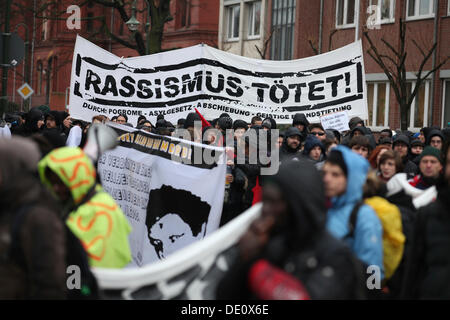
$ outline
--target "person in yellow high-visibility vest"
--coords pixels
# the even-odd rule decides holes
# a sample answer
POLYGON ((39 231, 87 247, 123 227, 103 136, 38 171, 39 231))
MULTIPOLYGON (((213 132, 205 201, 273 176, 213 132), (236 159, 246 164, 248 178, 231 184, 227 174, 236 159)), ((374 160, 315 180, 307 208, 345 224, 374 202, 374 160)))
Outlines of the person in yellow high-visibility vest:
POLYGON ((100 184, 96 183, 96 171, 91 161, 79 147, 64 147, 53 150, 39 162, 38 169, 41 180, 54 194, 64 206, 67 212, 64 218, 70 230, 79 238, 89 257, 89 264, 94 267, 113 268, 121 268, 127 265, 131 260, 131 254, 127 235, 131 232, 131 227, 120 207, 110 195, 104 191, 100 184))

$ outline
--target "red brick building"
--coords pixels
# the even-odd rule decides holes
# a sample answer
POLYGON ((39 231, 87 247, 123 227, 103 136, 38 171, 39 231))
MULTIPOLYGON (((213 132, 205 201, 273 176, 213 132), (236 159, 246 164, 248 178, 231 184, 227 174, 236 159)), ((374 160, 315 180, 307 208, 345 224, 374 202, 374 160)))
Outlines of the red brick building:
MULTIPOLYGON (((99 32, 104 23, 95 17, 105 16, 104 22, 113 33, 125 41, 129 41, 131 33, 117 11, 107 7, 92 2, 81 8, 81 29, 69 30, 66 23, 69 13, 63 15, 63 19, 47 19, 39 18, 51 13, 42 12, 34 21, 35 31, 33 70, 31 73, 31 54, 33 27, 33 16, 31 12, 24 16, 23 12, 16 13, 14 3, 12 8, 11 27, 12 32, 18 24, 17 30, 20 36, 26 40, 26 31, 28 27, 29 44, 26 49, 28 53, 27 60, 9 71, 8 92, 9 100, 21 106, 23 101, 19 94, 12 91, 19 88, 25 80, 32 85, 34 92, 31 102, 32 106, 47 104, 54 110, 63 110, 68 102, 66 93, 70 83, 72 58, 76 35, 79 34, 107 50, 117 55, 126 57, 137 56, 138 52, 123 45, 99 32), (24 65, 26 78, 22 77, 24 65)), ((219 0, 171 0, 171 13, 174 19, 166 24, 163 39, 163 50, 186 47, 202 43, 217 47, 217 42, 219 7, 219 0)), ((142 33, 145 41, 145 25, 148 20, 145 0, 137 0, 137 7, 138 11, 136 16, 140 23, 139 29, 142 33)), ((57 11, 63 12, 75 1, 63 0, 57 2, 57 11)), ((22 0, 31 9, 36 1, 38 7, 41 0, 22 0)), ((131 11, 128 7, 127 15, 131 16, 131 11)))
MULTIPOLYGON (((415 75, 423 58, 422 54, 413 43, 411 39, 415 40, 426 53, 431 48, 435 37, 438 44, 435 58, 436 64, 450 55, 450 0, 438 0, 438 7, 434 8, 434 0, 254 0, 221 0, 220 49, 257 58, 258 54, 247 49, 256 45, 263 49, 263 43, 270 38, 266 59, 279 60, 298 59, 325 52, 347 45, 355 40, 355 30, 358 29, 357 39, 361 39, 363 30, 366 26, 373 27, 368 33, 383 54, 389 53, 381 41, 382 37, 396 48, 400 45, 399 29, 400 19, 406 20, 406 46, 407 56, 406 63, 408 88, 412 90, 415 84, 415 75), (250 37, 246 29, 253 13, 251 9, 256 6, 261 9, 259 20, 261 24, 261 31, 258 38, 250 37), (373 25, 377 13, 380 18, 375 29, 373 25), (371 5, 379 5, 379 12, 375 8, 371 5), (232 30, 244 30, 232 34, 232 30)), ((434 79, 430 76, 421 88, 408 115, 409 129, 417 132, 422 126, 432 125, 446 126, 450 119, 450 60, 435 75, 434 79)), ((400 114, 395 95, 384 72, 367 53, 369 46, 367 39, 363 39, 363 45, 369 109, 368 125, 375 130, 388 127, 397 130, 400 126, 400 114)), ((432 69, 432 58, 422 69, 427 72, 432 69)))

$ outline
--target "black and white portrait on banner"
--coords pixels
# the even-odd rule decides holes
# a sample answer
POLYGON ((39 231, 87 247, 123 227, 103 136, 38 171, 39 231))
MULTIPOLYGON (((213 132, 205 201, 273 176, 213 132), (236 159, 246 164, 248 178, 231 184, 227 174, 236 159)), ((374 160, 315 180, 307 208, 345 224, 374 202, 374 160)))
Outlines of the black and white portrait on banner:
POLYGON ((150 191, 147 209, 146 225, 148 230, 148 237, 151 244, 154 248, 159 259, 162 259, 174 252, 185 246, 201 239, 205 236, 207 223, 211 207, 207 202, 201 200, 201 198, 186 190, 176 189, 170 186, 164 185, 161 188, 150 191))

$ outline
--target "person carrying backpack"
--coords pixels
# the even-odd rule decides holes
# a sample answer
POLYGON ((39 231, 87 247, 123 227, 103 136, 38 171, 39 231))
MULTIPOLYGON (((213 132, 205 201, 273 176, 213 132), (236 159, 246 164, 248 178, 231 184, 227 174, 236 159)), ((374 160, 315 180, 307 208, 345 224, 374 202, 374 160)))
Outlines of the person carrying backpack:
POLYGON ((325 188, 325 194, 328 200, 327 224, 327 228, 333 236, 339 239, 343 239, 359 259, 368 266, 375 266, 379 268, 380 276, 382 280, 384 278, 383 251, 382 237, 383 233, 381 222, 372 208, 362 202, 363 198, 363 188, 369 168, 369 162, 359 155, 351 151, 348 147, 342 146, 337 146, 330 153, 322 169, 325 188))

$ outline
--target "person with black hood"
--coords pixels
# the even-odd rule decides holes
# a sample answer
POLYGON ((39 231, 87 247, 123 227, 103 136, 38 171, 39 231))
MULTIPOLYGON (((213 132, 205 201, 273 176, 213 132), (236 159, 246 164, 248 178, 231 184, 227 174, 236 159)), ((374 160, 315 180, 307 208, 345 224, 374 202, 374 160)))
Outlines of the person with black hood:
POLYGON ((45 126, 42 133, 52 145, 55 148, 64 147, 66 142, 67 137, 63 130, 63 124, 62 113, 58 111, 49 111, 45 116, 45 126))
POLYGON ((402 298, 407 299, 450 299, 450 254, 450 209, 450 144, 448 141, 443 148, 443 156, 442 161, 444 166, 443 173, 440 177, 436 185, 437 191, 437 199, 432 203, 420 208, 417 213, 414 230, 412 246, 408 256, 406 274, 403 283, 403 293, 402 298))
POLYGON ((279 151, 279 157, 280 161, 283 161, 291 159, 299 155, 299 153, 301 150, 304 137, 300 131, 295 127, 290 127, 285 131, 283 143, 279 151))
POLYGON ((406 135, 402 134, 398 134, 394 137, 393 144, 393 150, 399 153, 400 157, 401 156, 404 167, 403 172, 407 174, 407 179, 411 179, 418 174, 419 170, 416 164, 408 159, 409 150, 410 144, 410 140, 406 135))
POLYGON ((25 123, 11 133, 25 137, 28 137, 35 133, 37 133, 41 132, 44 126, 44 115, 40 109, 36 108, 32 108, 27 114, 25 123))
POLYGON ((361 266, 346 245, 332 236, 326 229, 326 210, 324 200, 324 190, 320 175, 312 163, 302 160, 282 164, 277 175, 267 177, 263 186, 262 209, 261 215, 252 223, 237 245, 238 256, 218 285, 216 292, 216 299, 256 299, 279 300, 365 299, 364 289, 365 281, 359 276, 363 274, 361 266))
MULTIPOLYGON (((354 117, 350 119, 348 124, 349 126, 349 130, 345 135, 342 140, 342 144, 344 145, 348 145, 350 141, 354 134, 353 130, 357 127, 362 127, 366 129, 364 122, 361 118, 357 117, 354 117)), ((368 132, 364 131, 363 131, 362 135, 364 135, 368 132)))
POLYGON ((301 113, 296 113, 293 118, 293 121, 292 126, 295 127, 306 137, 309 132, 308 131, 308 127, 310 124, 305 115, 301 113))
POLYGON ((426 142, 425 145, 433 147, 439 150, 441 150, 444 143, 445 138, 441 131, 442 130, 434 129, 432 130, 431 130, 427 136, 426 142))

